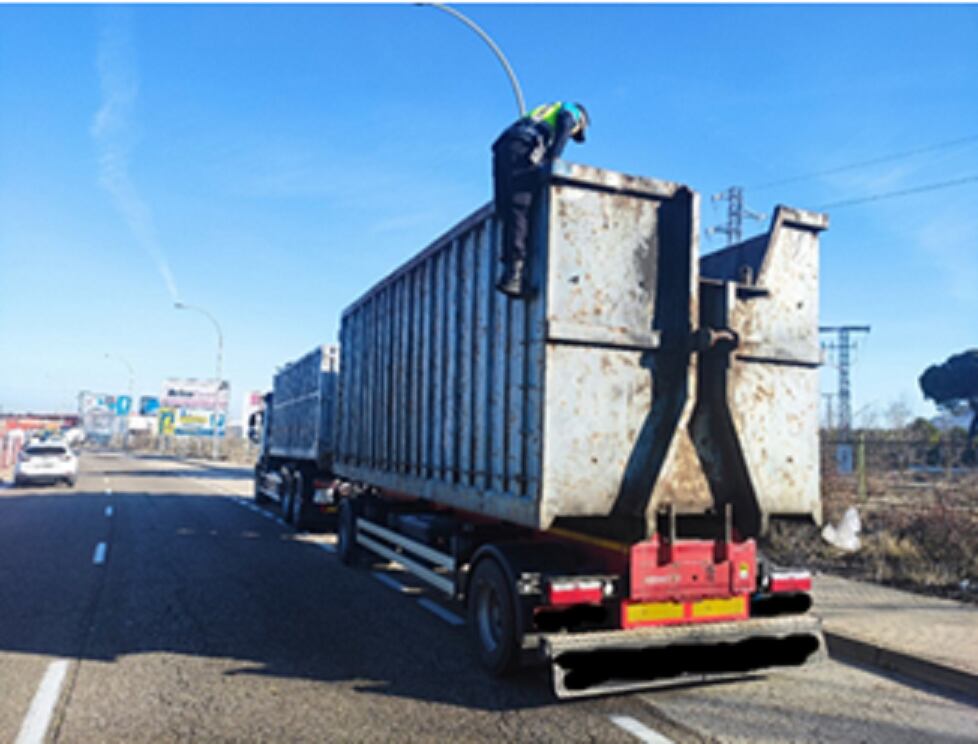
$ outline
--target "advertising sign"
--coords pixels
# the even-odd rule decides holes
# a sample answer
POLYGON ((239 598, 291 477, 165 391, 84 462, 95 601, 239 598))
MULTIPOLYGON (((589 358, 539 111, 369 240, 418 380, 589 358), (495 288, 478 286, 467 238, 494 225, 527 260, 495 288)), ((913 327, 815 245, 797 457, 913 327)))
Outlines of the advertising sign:
POLYGON ((129 414, 132 408, 132 397, 125 395, 123 396, 117 396, 115 399, 114 412, 119 416, 125 416, 129 414))
POLYGON ((160 408, 158 419, 158 430, 160 434, 168 436, 215 436, 224 436, 226 421, 226 416, 224 412, 205 409, 181 408, 160 408))
POLYGON ((159 401, 160 408, 181 409, 203 409, 213 411, 227 411, 230 391, 230 387, 227 381, 218 381, 214 379, 199 379, 169 378, 163 381, 162 394, 159 401))
POLYGON ((86 437, 93 440, 108 440, 116 431, 117 402, 115 396, 87 391, 79 393, 79 414, 86 437))
POLYGON ((159 398, 152 396, 141 396, 139 400, 139 414, 142 416, 151 416, 156 414, 160 407, 160 403, 159 398))

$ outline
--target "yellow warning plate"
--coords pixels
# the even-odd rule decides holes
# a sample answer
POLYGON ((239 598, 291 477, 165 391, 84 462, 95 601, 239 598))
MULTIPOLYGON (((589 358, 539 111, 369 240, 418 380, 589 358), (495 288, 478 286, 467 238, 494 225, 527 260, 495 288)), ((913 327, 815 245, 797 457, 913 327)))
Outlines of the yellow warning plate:
POLYGON ((692 618, 702 618, 736 616, 746 615, 746 596, 739 596, 725 599, 708 599, 692 603, 691 610, 692 618))
POLYGON ((626 606, 626 618, 628 624, 633 624, 680 619, 684 618, 684 603, 658 602, 656 603, 643 603, 626 606))

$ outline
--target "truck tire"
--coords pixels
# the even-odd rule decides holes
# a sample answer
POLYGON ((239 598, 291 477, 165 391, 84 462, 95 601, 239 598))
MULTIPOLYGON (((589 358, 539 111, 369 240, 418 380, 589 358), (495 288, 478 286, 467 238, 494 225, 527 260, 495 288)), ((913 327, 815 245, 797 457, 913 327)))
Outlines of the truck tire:
POLYGON ((308 529, 309 523, 304 491, 304 486, 305 482, 301 473, 296 473, 293 481, 292 494, 290 505, 289 515, 287 519, 297 530, 304 531, 308 529))
POLYGON ((364 559, 364 552, 356 542, 356 528, 357 510, 355 504, 349 499, 344 499, 340 502, 337 529, 337 555, 345 565, 354 566, 361 564, 364 559))
POLYGON ((254 488, 253 499, 256 505, 263 505, 269 503, 269 498, 262 492, 261 487, 263 478, 260 471, 256 470, 254 480, 254 488))
POLYGON ((520 640, 517 636, 517 622, 513 592, 503 570, 495 559, 485 558, 478 562, 469 583, 468 600, 468 627, 480 661, 486 670, 495 676, 503 676, 514 671, 519 665, 520 640))
POLYGON ((281 487, 280 513, 284 521, 288 524, 291 514, 291 504, 293 495, 294 483, 294 478, 291 471, 285 471, 281 487))

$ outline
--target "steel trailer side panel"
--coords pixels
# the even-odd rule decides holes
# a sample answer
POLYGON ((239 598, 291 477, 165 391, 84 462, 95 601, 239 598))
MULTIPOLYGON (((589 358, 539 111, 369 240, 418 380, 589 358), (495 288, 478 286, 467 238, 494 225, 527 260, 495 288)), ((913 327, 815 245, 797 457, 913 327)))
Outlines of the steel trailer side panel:
POLYGON ((314 462, 323 467, 329 467, 335 445, 334 438, 334 411, 337 379, 338 351, 335 346, 322 346, 281 369, 274 377, 271 422, 267 451, 273 457, 314 462))
POLYGON ((553 231, 550 243, 548 325, 544 476, 544 516, 581 518, 613 516, 621 524, 614 529, 622 538, 641 539, 653 529, 656 511, 669 503, 682 512, 703 512, 714 503, 685 425, 691 415, 694 401, 695 362, 686 347, 697 302, 697 199, 688 189, 672 187, 641 194, 617 190, 612 177, 594 174, 600 188, 558 187, 552 190, 552 219, 559 229, 553 231))
POLYGON ((679 513, 702 514, 733 502, 743 537, 757 535, 769 514, 818 515, 817 440, 813 426, 816 397, 817 234, 822 217, 783 208, 769 234, 698 260, 698 196, 680 185, 557 162, 535 205, 529 279, 534 291, 528 299, 514 300, 498 292, 500 230, 490 206, 479 210, 375 286, 344 312, 340 334, 343 352, 335 470, 342 477, 542 530, 561 519, 586 531, 610 524, 623 539, 639 539, 653 532, 657 510, 670 505, 679 513))
POLYGON ((702 259, 702 274, 726 283, 722 286, 703 287, 714 321, 726 322, 740 339, 729 364, 725 388, 729 409, 744 466, 750 474, 751 488, 760 522, 774 515, 808 516, 820 523, 818 431, 818 368, 820 361, 818 330, 818 233, 827 227, 826 216, 779 206, 768 233, 702 259))
MULTIPOLYGON (((661 249, 657 223, 658 206, 676 193, 675 185, 574 166, 561 166, 536 206, 531 277, 538 289, 530 300, 512 300, 493 288, 499 271, 500 230, 490 209, 481 210, 379 284, 343 315, 342 344, 356 344, 358 349, 344 349, 343 381, 361 401, 354 411, 344 404, 343 414, 362 421, 338 421, 341 436, 336 471, 347 477, 541 529, 561 515, 605 515, 617 494, 634 424, 646 415, 640 395, 625 413, 630 422, 619 432, 619 413, 611 414, 608 438, 580 438, 581 461, 574 450, 544 458, 548 430, 559 431, 550 394, 570 385, 569 393, 604 400, 615 391, 605 387, 600 358, 618 357, 648 394, 649 370, 641 366, 643 355, 659 342, 652 328, 657 256, 661 249), (380 368, 393 377, 392 386, 409 388, 405 405, 391 406, 378 379, 378 354, 383 355, 387 315, 398 317, 392 328, 412 355, 382 359, 380 368), (408 433, 403 467, 391 466, 390 437, 355 437, 355 432, 385 422, 408 433), (580 480, 580 468, 610 450, 618 453, 605 466, 598 492, 580 480), (583 258, 595 259, 589 275, 571 275, 583 258), (405 305, 383 303, 390 292, 403 292, 405 305), (555 365, 584 355, 568 369, 555 365), (560 240, 560 235, 575 233, 581 240, 560 240), (560 291, 552 285, 559 274, 560 291)), ((678 311, 685 327, 689 325, 689 292, 678 311)), ((587 415, 605 417, 602 403, 592 406, 587 415)), ((690 244, 676 246, 689 264, 690 244)))

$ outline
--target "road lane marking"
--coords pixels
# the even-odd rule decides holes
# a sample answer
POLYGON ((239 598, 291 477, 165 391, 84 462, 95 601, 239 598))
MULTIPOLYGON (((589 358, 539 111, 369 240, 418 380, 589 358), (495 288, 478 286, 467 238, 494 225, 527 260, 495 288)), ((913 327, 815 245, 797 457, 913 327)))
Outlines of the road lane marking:
POLYGON ((110 505, 105 507, 105 515, 107 518, 111 518, 113 514, 113 506, 110 505))
POLYGON ((647 744, 673 744, 672 740, 660 734, 656 731, 644 725, 636 719, 629 716, 619 715, 613 715, 609 717, 612 723, 634 736, 639 740, 647 744))
POLYGON ((464 619, 449 611, 427 598, 422 598, 418 600, 418 604, 449 624, 455 626, 460 626, 465 624, 464 619))
POLYGON ((18 735, 15 744, 39 744, 43 742, 61 691, 68 667, 68 660, 60 659, 50 663, 42 679, 24 719, 18 735))
POLYGON ((93 556, 93 565, 102 565, 105 561, 107 546, 105 542, 99 542, 96 547, 93 556))

